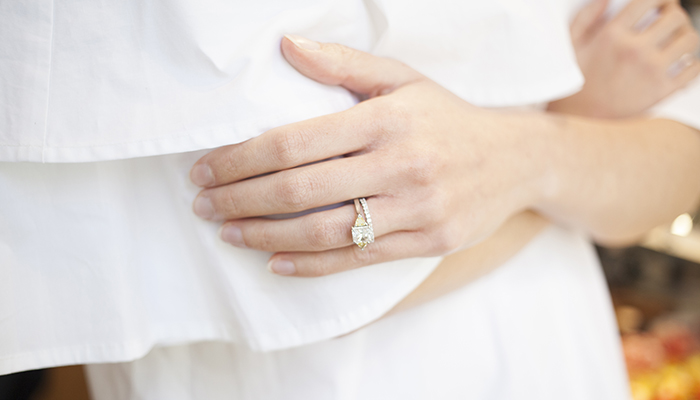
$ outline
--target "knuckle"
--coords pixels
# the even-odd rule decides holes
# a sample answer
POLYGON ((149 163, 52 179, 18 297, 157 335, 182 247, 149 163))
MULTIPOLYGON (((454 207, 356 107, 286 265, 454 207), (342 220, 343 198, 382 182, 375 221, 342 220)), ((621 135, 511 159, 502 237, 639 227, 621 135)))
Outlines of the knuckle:
POLYGON ((367 102, 367 120, 372 124, 371 129, 373 138, 383 140, 393 138, 403 130, 403 125, 399 123, 400 119, 396 115, 394 111, 396 107, 392 102, 383 97, 377 97, 367 102))
POLYGON ((297 164, 307 145, 305 138, 305 135, 297 132, 284 132, 273 137, 271 149, 273 158, 282 166, 293 166, 297 164))
POLYGON ((641 47, 637 41, 630 39, 624 39, 616 43, 616 47, 618 56, 621 61, 628 63, 633 64, 642 62, 645 58, 645 50, 641 47))
POLYGON ((372 104, 371 110, 368 114, 373 123, 373 137, 379 139, 387 139, 391 140, 398 139, 402 140, 416 131, 416 113, 411 111, 411 105, 405 101, 394 97, 378 97, 371 100, 372 104))
POLYGON ((405 133, 406 129, 410 122, 412 117, 407 104, 403 101, 395 97, 379 97, 372 100, 374 104, 372 118, 380 123, 384 127, 391 130, 405 133))
POLYGON ((335 219, 323 218, 316 218, 310 226, 309 228, 308 237, 309 243, 313 248, 322 249, 326 249, 331 248, 338 243, 340 239, 346 232, 346 228, 340 225, 335 219))
POLYGON ((437 222, 441 222, 446 220, 449 216, 447 209, 448 196, 443 191, 437 191, 429 197, 427 205, 424 208, 425 217, 430 221, 437 222))
POLYGON ((217 190, 215 195, 211 196, 212 207, 217 216, 226 217, 234 217, 240 215, 242 211, 239 207, 239 199, 235 196, 235 191, 228 188, 222 188, 224 189, 217 190))
POLYGON ((429 186, 435 183, 441 169, 441 160, 438 155, 426 150, 422 150, 405 158, 403 164, 402 173, 409 181, 416 185, 424 187, 429 186))
POLYGON ((409 109, 409 106, 404 101, 393 99, 384 103, 384 115, 385 121, 393 126, 396 126, 404 132, 409 125, 412 119, 412 114, 409 109))
MULTIPOLYGON (((237 152, 232 148, 231 151, 227 151, 221 159, 221 171, 226 175, 232 176, 236 174, 237 169, 236 165, 236 161, 240 159, 236 155, 237 152)), ((216 171, 213 173, 216 174, 216 171)))
POLYGON ((448 242, 443 241, 436 239, 435 238, 432 242, 431 251, 430 255, 439 256, 446 255, 452 251, 452 248, 448 242))
POLYGON ((230 145, 215 150, 204 156, 205 163, 211 166, 211 170, 214 176, 216 182, 228 181, 231 177, 235 177, 238 172, 238 165, 240 165, 240 156, 237 145, 230 145))
POLYGON ((374 122, 382 122, 389 111, 391 101, 384 97, 376 97, 359 104, 366 107, 367 118, 374 122))
POLYGON ((316 186, 313 179, 309 175, 302 173, 297 173, 282 179, 277 189, 277 195, 280 202, 289 209, 293 211, 300 211, 305 210, 310 203, 314 187, 316 186))
POLYGON ((248 236, 250 243, 246 243, 247 246, 255 248, 262 250, 272 250, 277 242, 274 238, 272 233, 270 229, 263 227, 258 231, 253 234, 248 236))
POLYGON ((431 233, 430 237, 431 241, 431 247, 433 254, 442 255, 449 253, 459 248, 461 244, 458 236, 456 227, 454 223, 445 224, 435 231, 431 233))

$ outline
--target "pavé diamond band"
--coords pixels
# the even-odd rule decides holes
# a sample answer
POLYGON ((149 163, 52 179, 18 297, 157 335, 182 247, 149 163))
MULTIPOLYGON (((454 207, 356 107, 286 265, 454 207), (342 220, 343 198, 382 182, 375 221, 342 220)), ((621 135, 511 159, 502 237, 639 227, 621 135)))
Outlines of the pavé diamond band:
POLYGON ((366 198, 354 199, 355 208, 358 215, 352 228, 352 235, 353 241, 362 251, 369 244, 374 242, 374 235, 371 216, 368 207, 366 198), (364 211, 364 219, 362 215, 364 211))

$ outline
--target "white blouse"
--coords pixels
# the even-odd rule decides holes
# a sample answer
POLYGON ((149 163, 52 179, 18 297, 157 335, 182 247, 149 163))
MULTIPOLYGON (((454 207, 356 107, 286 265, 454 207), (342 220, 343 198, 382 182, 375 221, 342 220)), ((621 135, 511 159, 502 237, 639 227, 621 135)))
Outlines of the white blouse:
MULTIPOLYGON (((101 2, 72 0, 36 1, 0 6, 0 162, 0 236, 0 374, 55 365, 124 361, 141 357, 152 347, 212 340, 232 341, 254 350, 271 351, 316 342, 350 332, 380 317, 423 281, 441 260, 436 258, 402 260, 321 278, 307 279, 274 276, 265 270, 268 253, 235 248, 216 238, 217 224, 195 218, 190 206, 199 189, 188 181, 189 168, 209 148, 243 141, 273 127, 351 107, 357 100, 343 89, 321 85, 299 75, 279 54, 279 40, 283 33, 297 33, 316 40, 336 42, 404 61, 471 103, 487 107, 525 106, 567 96, 580 88, 582 80, 568 36, 568 21, 576 5, 554 0, 449 1, 282 1, 232 2, 221 0, 192 0, 101 2)), ((598 286, 536 274, 531 278, 553 285, 582 285, 572 292, 600 294, 598 286)), ((571 258, 590 260, 589 249, 576 245, 570 253, 571 258)), ((682 121, 700 128, 700 118, 691 106, 682 121)), ((698 89, 686 97, 697 107, 698 89)), ((546 244, 530 251, 548 252, 546 244)), ((581 235, 571 234, 573 244, 581 240, 581 235)))
POLYGON ((0 8, 0 94, 0 161, 76 162, 97 161, 176 153, 209 148, 244 141, 276 126, 346 109, 357 101, 344 89, 318 84, 299 74, 282 57, 278 45, 283 34, 292 32, 322 41, 341 43, 377 54, 401 59, 471 102, 486 106, 518 105, 539 102, 575 91, 582 82, 566 34, 568 28, 555 1, 540 0, 526 5, 521 1, 451 1, 273 0, 247 1, 201 0, 100 2, 71 0, 37 0, 0 8))

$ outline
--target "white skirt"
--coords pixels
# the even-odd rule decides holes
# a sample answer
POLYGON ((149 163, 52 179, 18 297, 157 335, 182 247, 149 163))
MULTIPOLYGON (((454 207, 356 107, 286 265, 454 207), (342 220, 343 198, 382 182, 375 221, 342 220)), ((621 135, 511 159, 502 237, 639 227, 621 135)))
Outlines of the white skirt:
POLYGON ((188 181, 188 171, 201 152, 105 162, 68 164, 0 163, 0 373, 69 364, 96 364, 88 367, 96 399, 332 399, 413 398, 538 399, 621 399, 627 396, 625 373, 610 300, 594 251, 583 235, 553 226, 542 232, 503 266, 460 291, 430 303, 372 323, 421 283, 439 262, 437 258, 404 260, 320 278, 305 279, 275 276, 264 269, 268 254, 226 245, 216 237, 217 224, 198 219, 190 209, 198 189, 188 181))
POLYGON ((143 358, 132 362, 92 365, 86 367, 94 400, 289 399, 378 399, 442 399, 618 400, 630 398, 622 355, 609 295, 592 247, 581 236, 557 227, 549 227, 502 267, 462 289, 419 307, 395 314, 348 335, 291 349, 268 352, 255 352, 244 346, 223 342, 209 342, 156 348, 143 358))
POLYGON ((424 280, 439 262, 441 258, 418 258, 393 262, 315 279, 276 276, 265 269, 270 253, 232 247, 217 237, 218 223, 201 220, 192 213, 192 202, 199 189, 189 181, 188 171, 203 152, 198 152, 104 162, 73 164, 0 163, 0 374, 63 365, 128 361, 143 357, 152 347, 204 341, 230 341, 261 352, 289 348, 335 337, 358 329, 383 315, 424 280))

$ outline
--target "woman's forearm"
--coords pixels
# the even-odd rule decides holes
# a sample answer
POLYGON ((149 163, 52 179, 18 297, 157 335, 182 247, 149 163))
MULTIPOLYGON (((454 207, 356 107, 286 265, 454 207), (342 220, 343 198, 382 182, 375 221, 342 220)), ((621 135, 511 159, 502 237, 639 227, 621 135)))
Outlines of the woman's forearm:
MULTIPOLYGON (((581 149, 594 153, 595 157, 582 160, 568 160, 569 168, 573 168, 574 174, 558 174, 558 179, 570 179, 570 182, 558 182, 552 190, 563 204, 547 211, 553 218, 586 228, 597 240, 611 244, 628 242, 659 223, 669 220, 685 210, 697 199, 700 184, 698 163, 700 148, 696 131, 684 125, 664 120, 642 121, 622 121, 615 123, 576 119, 572 121, 560 121, 561 129, 588 130, 592 137, 582 139, 585 144, 581 149), (611 137, 596 139, 596 135, 612 136, 616 131, 623 136, 617 145, 624 146, 626 141, 632 141, 636 150, 628 155, 625 149, 605 149, 604 145, 611 137), (624 178, 628 173, 649 175, 649 180, 624 178), (615 203, 618 197, 628 199, 623 208, 615 203), (565 212, 574 213, 577 209, 588 210, 580 215, 573 217, 565 212), (610 161, 614 158, 629 159, 621 165, 610 161), (595 151, 597 146, 603 147, 602 151, 595 151), (668 163, 667 158, 674 158, 674 162, 668 163), (640 137, 628 137, 637 133, 640 137), (577 165, 589 165, 587 169, 577 165), (561 209, 560 214, 552 209, 561 209)), ((477 245, 448 256, 422 284, 389 312, 387 316, 425 303, 462 287, 499 267, 524 247, 549 223, 548 219, 532 211, 525 211, 510 218, 490 237, 477 245)), ((577 141, 574 136, 568 146, 576 146, 577 141)))
POLYGON ((553 221, 585 230, 597 241, 608 244, 625 244, 634 241, 650 229, 672 219, 676 216, 693 208, 700 196, 700 134, 694 129, 673 121, 660 119, 602 120, 547 114, 541 124, 533 122, 527 128, 540 137, 537 143, 533 142, 546 162, 547 184, 542 197, 533 208, 553 221))

